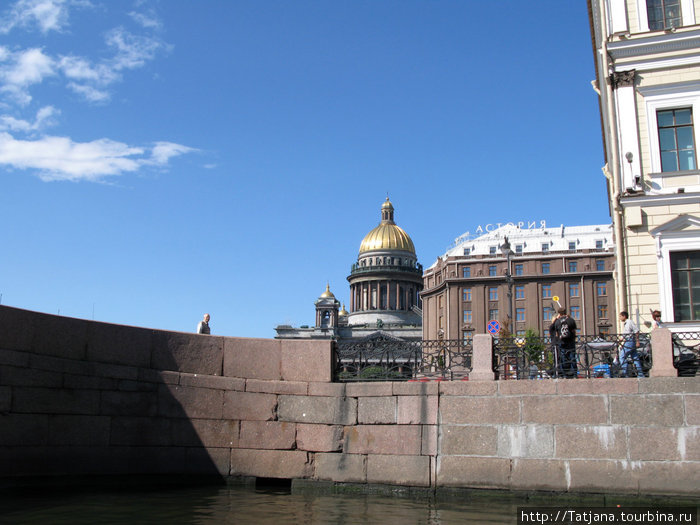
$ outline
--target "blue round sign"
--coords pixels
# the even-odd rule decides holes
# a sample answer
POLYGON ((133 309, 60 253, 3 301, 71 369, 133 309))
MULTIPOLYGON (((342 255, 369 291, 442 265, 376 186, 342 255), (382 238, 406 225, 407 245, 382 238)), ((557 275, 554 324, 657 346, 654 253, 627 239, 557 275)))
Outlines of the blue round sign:
POLYGON ((491 320, 488 324, 487 329, 489 333, 493 334, 497 334, 500 330, 500 323, 496 320, 491 320))

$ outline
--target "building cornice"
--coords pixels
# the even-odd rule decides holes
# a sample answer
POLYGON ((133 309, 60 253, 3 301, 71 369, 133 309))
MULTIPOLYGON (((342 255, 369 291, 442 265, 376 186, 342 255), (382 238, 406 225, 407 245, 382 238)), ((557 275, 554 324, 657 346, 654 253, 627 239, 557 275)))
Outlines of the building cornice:
POLYGON ((700 193, 695 192, 693 193, 679 193, 654 195, 646 194, 621 196, 620 203, 623 207, 628 206, 656 206, 673 205, 696 204, 700 201, 700 193))
POLYGON ((628 39, 607 43, 607 50, 614 61, 626 58, 639 57, 650 55, 665 53, 676 53, 680 51, 696 49, 700 48, 700 30, 696 30, 664 34, 660 34, 646 37, 633 37, 628 39))

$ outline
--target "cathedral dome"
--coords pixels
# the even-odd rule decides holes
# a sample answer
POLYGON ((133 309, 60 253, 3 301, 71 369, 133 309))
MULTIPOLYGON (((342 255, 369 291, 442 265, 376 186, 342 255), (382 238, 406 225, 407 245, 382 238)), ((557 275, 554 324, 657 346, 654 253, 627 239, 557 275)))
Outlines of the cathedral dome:
POLYGON ((393 216, 394 209, 388 197, 381 207, 381 220, 380 224, 369 232, 362 241, 359 252, 360 254, 371 251, 378 250, 398 250, 410 252, 415 255, 415 247, 409 235, 401 228, 394 223, 393 216))
POLYGON ((325 292, 323 292, 319 298, 320 299, 328 299, 330 298, 335 299, 335 298, 334 294, 330 291, 329 286, 329 284, 328 283, 325 292))

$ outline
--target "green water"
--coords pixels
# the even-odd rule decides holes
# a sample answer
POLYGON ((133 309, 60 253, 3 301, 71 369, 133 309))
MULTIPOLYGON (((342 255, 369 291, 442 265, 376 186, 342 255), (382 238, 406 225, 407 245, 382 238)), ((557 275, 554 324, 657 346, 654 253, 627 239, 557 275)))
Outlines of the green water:
POLYGON ((479 503, 454 501, 437 502, 427 498, 415 499, 376 495, 326 495, 292 494, 288 491, 276 489, 256 489, 232 486, 214 486, 210 487, 153 490, 107 491, 49 490, 41 489, 41 496, 30 492, 0 496, 0 523, 19 524, 226 524, 353 524, 376 523, 420 524, 485 523, 516 523, 516 504, 502 504, 491 500, 479 503))

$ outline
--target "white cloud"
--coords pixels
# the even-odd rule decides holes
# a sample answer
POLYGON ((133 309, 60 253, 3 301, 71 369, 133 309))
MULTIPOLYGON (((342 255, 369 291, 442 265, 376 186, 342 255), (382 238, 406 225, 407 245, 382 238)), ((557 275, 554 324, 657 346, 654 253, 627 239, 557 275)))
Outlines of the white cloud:
POLYGON ((0 65, 0 90, 9 94, 19 105, 27 105, 32 99, 28 89, 30 85, 40 83, 47 77, 55 74, 55 64, 53 59, 47 55, 39 48, 32 48, 14 53, 5 50, 5 64, 0 65))
POLYGON ((90 102, 103 102, 109 100, 110 94, 106 91, 95 88, 91 86, 71 82, 66 86, 71 90, 80 95, 86 100, 90 102))
POLYGON ((128 14, 132 19, 143 27, 149 29, 160 29, 162 25, 160 21, 152 10, 147 13, 141 13, 133 11, 128 14))
MULTIPOLYGON (((42 33, 46 33, 50 31, 60 31, 67 24, 68 18, 68 9, 69 5, 78 3, 65 0, 18 0, 0 20, 0 33, 7 33, 16 27, 30 27, 36 25, 42 33)), ((87 2, 78 2, 84 4, 87 2)))
POLYGON ((106 38, 107 44, 116 50, 115 56, 111 61, 112 67, 117 71, 124 69, 134 69, 143 66, 146 61, 153 59, 157 51, 165 45, 160 40, 147 36, 135 35, 120 27, 112 30, 108 33, 106 38))
POLYGON ((45 106, 37 112, 34 122, 18 119, 8 115, 4 115, 0 116, 0 130, 18 131, 28 133, 40 130, 55 123, 55 118, 61 112, 52 106, 45 106))
POLYGON ((175 143, 159 142, 150 150, 107 139, 101 139, 83 143, 75 142, 67 137, 48 136, 32 141, 15 139, 10 133, 0 132, 0 164, 17 169, 36 171, 41 179, 47 181, 101 181, 110 176, 117 176, 127 172, 134 172, 144 166, 152 165, 165 166, 172 157, 196 150, 175 143))

